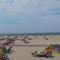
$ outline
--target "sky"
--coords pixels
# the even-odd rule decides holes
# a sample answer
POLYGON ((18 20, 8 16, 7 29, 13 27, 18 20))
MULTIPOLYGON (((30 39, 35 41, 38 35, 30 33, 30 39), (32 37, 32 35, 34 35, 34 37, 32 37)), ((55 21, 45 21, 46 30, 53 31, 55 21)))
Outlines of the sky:
POLYGON ((30 33, 41 32, 39 33, 46 32, 60 32, 60 0, 0 0, 0 33, 30 33))

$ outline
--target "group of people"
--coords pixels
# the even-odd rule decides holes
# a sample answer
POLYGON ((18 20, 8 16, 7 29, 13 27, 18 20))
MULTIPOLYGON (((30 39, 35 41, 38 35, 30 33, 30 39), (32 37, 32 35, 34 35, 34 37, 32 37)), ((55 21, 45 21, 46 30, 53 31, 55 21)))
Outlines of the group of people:
POLYGON ((31 54, 35 55, 47 55, 45 56, 49 55, 47 56, 52 56, 52 54, 54 51, 52 44, 51 44, 46 48, 45 49, 45 50, 41 52, 37 51, 34 51, 36 52, 31 54))
POLYGON ((0 47, 0 54, 3 53, 9 53, 12 47, 9 47, 8 49, 3 45, 1 46, 0 47))
MULTIPOLYGON (((58 44, 56 44, 52 45, 54 44, 50 44, 44 49, 46 50, 42 51, 42 54, 49 55, 51 55, 56 52, 59 53, 60 53, 60 45, 58 44)), ((39 51, 35 51, 36 54, 38 52, 39 55, 41 53, 39 51)))
POLYGON ((0 47, 0 60, 9 60, 8 53, 10 53, 10 51, 12 47, 9 47, 8 49, 3 45, 1 46, 0 47))

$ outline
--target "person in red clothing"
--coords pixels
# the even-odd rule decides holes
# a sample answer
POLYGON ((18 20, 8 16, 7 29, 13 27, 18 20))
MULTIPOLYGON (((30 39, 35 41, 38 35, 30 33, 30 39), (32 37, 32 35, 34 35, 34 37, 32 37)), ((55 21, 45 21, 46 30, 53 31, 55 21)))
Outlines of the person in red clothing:
POLYGON ((52 46, 52 44, 50 44, 45 50, 46 54, 52 54, 52 53, 54 50, 52 46))

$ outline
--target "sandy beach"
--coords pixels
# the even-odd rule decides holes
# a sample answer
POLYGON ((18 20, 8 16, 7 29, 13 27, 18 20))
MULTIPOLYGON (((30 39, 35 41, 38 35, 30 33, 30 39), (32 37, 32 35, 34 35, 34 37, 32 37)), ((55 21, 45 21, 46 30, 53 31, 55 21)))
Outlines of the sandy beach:
POLYGON ((14 52, 10 55, 9 54, 9 59, 12 60, 60 60, 60 55, 56 55, 55 58, 42 58, 36 57, 32 57, 31 52, 36 51, 34 50, 40 51, 44 51, 44 49, 48 46, 39 46, 42 45, 49 45, 49 43, 60 44, 60 35, 55 35, 57 36, 52 35, 54 36, 27 36, 30 38, 32 38, 30 42, 31 43, 25 44, 23 41, 22 43, 21 38, 23 37, 19 36, 18 37, 19 40, 15 40, 15 44, 13 44, 18 46, 13 46, 13 48, 14 52), (45 38, 46 37, 49 39, 47 41, 45 38), (19 47, 19 45, 20 45, 20 46, 19 47), (27 45, 27 46, 26 47, 26 45, 27 45))
MULTIPOLYGON (((27 37, 21 36, 17 36, 17 38, 16 38, 13 36, 9 36, 10 40, 12 38, 16 39, 15 40, 14 44, 11 44, 9 45, 13 47, 13 51, 15 51, 11 54, 9 54, 9 59, 12 60, 60 60, 60 55, 56 55, 55 58, 42 58, 36 57, 32 57, 31 52, 34 52, 36 50, 42 52, 40 51, 44 51, 44 50, 47 46, 48 45, 51 43, 52 44, 60 44, 60 35, 49 35, 45 36, 25 36, 27 37), (24 39, 28 40, 27 38, 28 38, 32 39, 28 41, 30 41, 30 43, 23 43, 25 42, 20 39, 24 39)), ((2 39, 4 37, 4 41, 7 40, 7 37, 5 36, 2 36, 2 39)))
POLYGON ((60 26, 59 28, 60 24, 60 0, 0 0, 0 60, 60 60, 60 26), (56 55, 52 55, 55 53, 56 53, 56 55), (36 57, 33 57, 34 56, 36 57), (53 57, 55 58, 52 58, 53 57))
MULTIPOLYGON (((26 37, 31 38, 30 43, 29 44, 25 44, 23 41, 22 43, 21 39, 23 37, 17 38, 20 39, 15 41, 15 45, 49 45, 50 43, 53 44, 60 44, 60 35, 50 35, 46 36, 28 36, 26 37), (47 39, 48 39, 48 40, 47 41, 47 39)), ((25 39, 26 39, 26 38, 25 37, 25 39)))
POLYGON ((31 54, 31 52, 36 50, 41 51, 42 51, 47 47, 45 46, 27 46, 29 47, 25 46, 15 46, 14 48, 13 46, 14 52, 14 54, 13 52, 10 56, 9 54, 10 60, 60 60, 60 55, 56 55, 55 58, 48 58, 40 57, 42 58, 37 57, 33 57, 31 54))

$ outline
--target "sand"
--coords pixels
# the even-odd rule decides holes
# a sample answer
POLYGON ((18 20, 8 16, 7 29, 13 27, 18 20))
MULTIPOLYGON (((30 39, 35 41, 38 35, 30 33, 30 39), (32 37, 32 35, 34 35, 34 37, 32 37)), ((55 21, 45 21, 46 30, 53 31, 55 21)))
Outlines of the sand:
POLYGON ((13 46, 13 50, 15 51, 12 54, 9 55, 10 60, 60 60, 60 55, 56 55, 55 58, 38 58, 38 57, 32 57, 31 53, 32 51, 38 50, 38 51, 43 51, 46 48, 46 46, 38 46, 38 45, 49 45, 49 43, 52 43, 52 44, 60 44, 60 35, 49 35, 49 36, 28 36, 28 38, 32 38, 32 39, 29 44, 25 44, 23 41, 21 41, 21 38, 24 38, 20 36, 19 35, 17 39, 15 39, 15 44, 12 44, 12 45, 28 45, 28 46, 13 46), (48 40, 45 39, 45 37, 47 37, 48 38, 48 40), (19 40, 16 40, 19 39, 19 40), (32 46, 32 45, 34 45, 32 46), (30 46, 29 45, 30 45, 30 46), (35 45, 35 46, 34 46, 35 45))
POLYGON ((25 46, 16 46, 12 48, 14 49, 14 51, 10 56, 10 60, 60 60, 60 55, 56 55, 55 58, 48 58, 40 57, 42 58, 36 57, 32 57, 31 52, 36 51, 34 50, 42 51, 47 47, 45 46, 27 46, 29 47, 25 46))
POLYGON ((50 34, 49 36, 29 36, 27 37, 32 39, 31 40, 29 44, 25 44, 22 40, 21 42, 21 36, 18 41, 17 39, 15 42, 15 45, 49 45, 50 43, 53 44, 60 44, 60 35, 53 35, 51 36, 50 34), (45 38, 46 37, 49 39, 47 41, 45 38))

